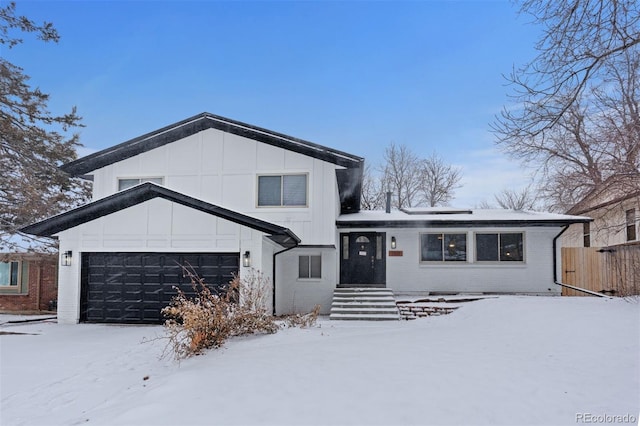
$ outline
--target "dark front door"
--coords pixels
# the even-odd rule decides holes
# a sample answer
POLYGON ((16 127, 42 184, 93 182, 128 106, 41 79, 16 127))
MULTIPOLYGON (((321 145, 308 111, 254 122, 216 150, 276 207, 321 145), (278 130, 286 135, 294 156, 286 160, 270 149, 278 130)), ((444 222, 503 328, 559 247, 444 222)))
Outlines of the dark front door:
POLYGON ((341 233, 341 249, 340 280, 341 284, 385 284, 386 280, 385 237, 385 233, 366 232, 358 233, 341 233))

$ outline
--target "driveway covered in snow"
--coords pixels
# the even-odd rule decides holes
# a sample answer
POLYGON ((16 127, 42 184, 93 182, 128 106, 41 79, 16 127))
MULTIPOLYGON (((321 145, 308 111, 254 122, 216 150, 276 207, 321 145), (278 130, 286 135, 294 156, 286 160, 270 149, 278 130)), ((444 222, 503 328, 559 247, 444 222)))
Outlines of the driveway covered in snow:
MULTIPOLYGON (((166 344, 162 340, 146 342, 164 334, 161 326, 60 325, 52 322, 0 326, 0 346, 0 425, 152 425, 241 424, 308 425, 513 424, 576 425, 589 416, 623 416, 637 424, 640 407, 640 303, 617 299, 526 297, 502 297, 470 302, 449 315, 396 322, 346 322, 322 320, 313 329, 287 329, 273 335, 233 339, 223 348, 176 364, 170 357, 160 358, 166 344)), ((11 317, 0 316, 0 324, 11 317)))

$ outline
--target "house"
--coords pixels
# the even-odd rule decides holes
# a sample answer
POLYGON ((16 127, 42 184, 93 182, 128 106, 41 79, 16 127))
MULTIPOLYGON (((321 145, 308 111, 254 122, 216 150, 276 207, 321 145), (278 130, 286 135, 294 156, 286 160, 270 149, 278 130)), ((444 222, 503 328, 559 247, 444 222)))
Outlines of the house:
POLYGON ((309 311, 318 303, 327 314, 336 286, 386 286, 399 293, 458 292, 498 292, 532 294, 559 294, 559 290, 554 283, 556 238, 568 224, 588 221, 583 217, 528 212, 421 209, 389 212, 359 212, 364 158, 279 133, 207 113, 201 114, 66 164, 61 168, 73 176, 92 176, 94 188, 91 203, 24 228, 25 233, 58 237, 63 266, 59 268, 58 318, 60 322, 160 322, 160 309, 168 304, 176 286, 189 291, 190 285, 181 268, 191 267, 211 286, 225 285, 236 272, 241 276, 258 269, 272 284, 272 307, 275 315, 309 311))
POLYGON ((55 310, 57 298, 57 256, 52 254, 32 253, 0 253, 0 312, 34 312, 55 310))
POLYGON ((563 245, 569 247, 605 247, 640 242, 639 228, 640 220, 640 174, 636 173, 617 174, 610 177, 601 185, 591 191, 568 211, 568 215, 587 215, 593 218, 593 222, 587 222, 580 224, 573 224, 563 236, 563 245))
MULTIPOLYGON (((568 211, 569 215, 587 215, 593 218, 593 222, 578 223, 571 225, 562 238, 562 281, 568 284, 599 293, 626 296, 640 294, 640 174, 636 172, 615 174, 604 181, 601 185, 594 189, 568 211)), ((565 289, 562 295, 581 295, 565 289)))

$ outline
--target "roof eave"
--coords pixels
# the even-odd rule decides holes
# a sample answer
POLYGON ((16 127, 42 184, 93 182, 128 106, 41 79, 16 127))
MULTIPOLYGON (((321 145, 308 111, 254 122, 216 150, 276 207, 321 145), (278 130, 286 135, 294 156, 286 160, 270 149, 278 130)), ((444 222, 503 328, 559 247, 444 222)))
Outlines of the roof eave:
POLYGON ((592 221, 592 218, 581 218, 561 220, 497 220, 483 221, 479 220, 473 221, 442 221, 420 220, 362 220, 336 221, 337 228, 431 228, 478 227, 560 227, 576 223, 583 223, 592 221))
POLYGON ((274 241, 281 241, 288 246, 295 246, 301 241, 292 231, 287 228, 233 211, 168 189, 153 183, 147 182, 69 211, 49 218, 37 223, 24 227, 20 231, 29 234, 41 236, 51 236, 65 230, 113 213, 155 198, 162 198, 221 218, 259 231, 271 236, 274 241))
POLYGON ((282 148, 348 168, 357 168, 364 159, 354 155, 294 137, 205 112, 138 137, 63 165, 60 169, 73 176, 82 175, 123 160, 211 128, 219 130, 282 148))

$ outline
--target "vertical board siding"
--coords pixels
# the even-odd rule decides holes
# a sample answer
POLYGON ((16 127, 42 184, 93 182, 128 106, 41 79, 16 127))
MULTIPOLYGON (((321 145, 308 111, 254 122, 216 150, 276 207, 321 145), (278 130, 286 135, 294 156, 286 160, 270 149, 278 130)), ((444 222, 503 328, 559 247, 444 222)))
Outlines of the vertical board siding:
MULTIPOLYGON (((605 248, 591 247, 587 248, 579 247, 565 247, 561 249, 562 257, 562 282, 573 286, 600 293, 621 296, 636 295, 640 294, 640 244, 632 244, 605 248)), ((562 288, 562 296, 584 296, 586 293, 566 288, 562 288)))

